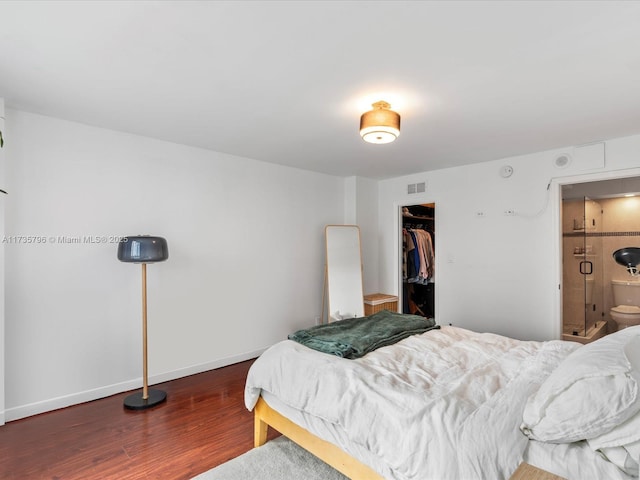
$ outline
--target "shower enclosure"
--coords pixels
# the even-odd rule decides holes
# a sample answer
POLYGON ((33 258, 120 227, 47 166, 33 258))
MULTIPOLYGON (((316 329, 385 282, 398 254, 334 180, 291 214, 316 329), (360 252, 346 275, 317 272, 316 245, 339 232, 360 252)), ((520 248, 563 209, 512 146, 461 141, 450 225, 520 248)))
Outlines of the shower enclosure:
POLYGON ((606 334, 606 325, 604 309, 604 257, 602 237, 602 209, 599 203, 586 197, 579 199, 563 200, 563 339, 577 341, 584 343, 597 339, 606 334))

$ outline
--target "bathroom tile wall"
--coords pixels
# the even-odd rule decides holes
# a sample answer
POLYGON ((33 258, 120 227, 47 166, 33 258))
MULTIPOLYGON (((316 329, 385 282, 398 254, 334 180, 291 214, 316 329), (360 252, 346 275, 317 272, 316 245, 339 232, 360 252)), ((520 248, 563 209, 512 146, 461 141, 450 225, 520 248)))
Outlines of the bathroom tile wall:
POLYGON ((640 281, 640 276, 633 277, 627 273, 626 269, 615 262, 612 255, 615 250, 626 247, 640 247, 640 196, 608 199, 602 199, 598 200, 603 210, 603 236, 602 240, 604 255, 604 275, 606 282, 604 290, 604 306, 609 320, 608 312, 614 304, 610 282, 611 279, 640 281))

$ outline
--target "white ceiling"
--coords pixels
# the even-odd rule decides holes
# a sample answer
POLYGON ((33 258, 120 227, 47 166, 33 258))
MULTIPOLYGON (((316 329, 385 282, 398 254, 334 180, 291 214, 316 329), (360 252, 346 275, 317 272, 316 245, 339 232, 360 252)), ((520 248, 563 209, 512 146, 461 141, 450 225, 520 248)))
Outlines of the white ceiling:
POLYGON ((107 1, 1 1, 0 6, 0 95, 9 107, 108 128, 340 176, 391 177, 597 141, 640 133, 640 2, 560 1, 448 1, 444 2, 410 1, 196 1, 107 1), (402 133, 396 142, 386 145, 367 145, 358 135, 359 117, 373 101, 385 99, 402 115, 402 133))

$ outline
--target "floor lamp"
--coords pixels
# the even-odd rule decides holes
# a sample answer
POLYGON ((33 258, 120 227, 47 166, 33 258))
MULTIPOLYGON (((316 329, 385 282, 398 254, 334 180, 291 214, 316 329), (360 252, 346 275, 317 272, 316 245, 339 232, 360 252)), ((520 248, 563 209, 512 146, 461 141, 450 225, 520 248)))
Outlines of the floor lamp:
POLYGON ((127 396, 124 401, 124 407, 133 410, 143 410, 161 403, 166 400, 166 392, 148 388, 147 347, 147 299, 146 264, 168 260, 168 249, 166 240, 161 237, 144 235, 142 236, 130 236, 123 239, 119 242, 117 256, 120 261, 130 263, 137 263, 142 265, 142 327, 143 349, 143 391, 127 396))

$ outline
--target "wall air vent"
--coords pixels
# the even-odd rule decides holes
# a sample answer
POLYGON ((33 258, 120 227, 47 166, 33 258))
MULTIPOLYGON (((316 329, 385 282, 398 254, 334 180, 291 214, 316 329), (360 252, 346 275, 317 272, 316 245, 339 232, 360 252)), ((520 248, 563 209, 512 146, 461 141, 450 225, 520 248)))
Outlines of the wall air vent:
POLYGON ((412 184, 408 184, 407 187, 407 194, 424 193, 426 190, 426 182, 422 182, 420 183, 412 184))

